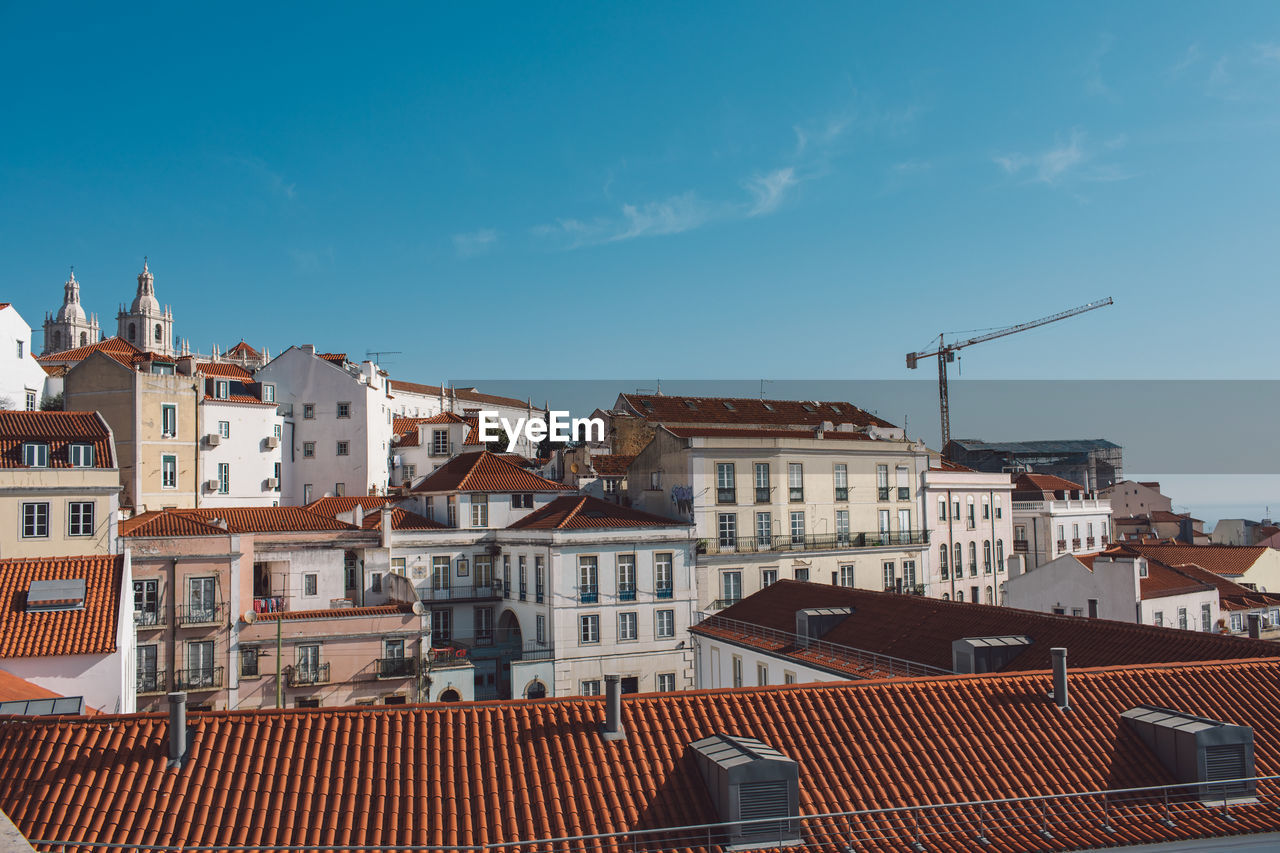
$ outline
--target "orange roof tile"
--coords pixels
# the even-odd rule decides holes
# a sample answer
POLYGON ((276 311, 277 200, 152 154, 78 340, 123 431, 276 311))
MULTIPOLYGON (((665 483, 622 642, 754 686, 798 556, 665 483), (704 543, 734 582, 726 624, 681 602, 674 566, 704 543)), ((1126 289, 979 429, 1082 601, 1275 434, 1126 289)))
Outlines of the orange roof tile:
POLYGON ((116 652, 117 615, 119 611, 124 556, 97 556, 0 560, 0 658, 36 657, 70 655, 101 655, 116 652), (26 594, 32 582, 36 581, 84 579, 86 583, 85 601, 82 609, 30 613, 26 611, 26 594))
POLYGON ((143 351, 117 336, 104 339, 96 343, 42 356, 36 359, 43 364, 62 364, 77 363, 87 358, 95 352, 100 352, 125 365, 132 365, 135 358, 143 354, 143 351))
POLYGON ((848 441, 871 441, 870 436, 864 433, 852 432, 826 431, 821 437, 809 430, 789 429, 726 428, 712 427, 677 427, 663 426, 672 434, 681 438, 779 438, 791 440, 802 439, 848 441))
POLYGON ((550 530, 664 527, 689 527, 689 522, 659 516, 626 507, 591 496, 580 495, 557 497, 548 504, 511 524, 508 529, 550 530))
POLYGON ((772 400, 753 398, 735 398, 622 394, 621 399, 631 412, 649 421, 667 424, 716 424, 750 426, 818 426, 827 420, 835 424, 848 423, 860 426, 894 427, 890 423, 847 402, 772 400))
POLYGON ((251 383, 253 376, 249 371, 237 364, 222 362, 197 362, 196 367, 197 371, 207 376, 227 377, 251 383))
POLYGON ((234 507, 183 509, 169 509, 145 513, 121 524, 121 536, 135 537, 210 535, 209 527, 214 531, 235 534, 264 533, 268 532, 355 531, 356 527, 302 507, 234 507), (227 527, 224 531, 215 524, 216 520, 226 521, 227 527))
MULTIPOLYGON (((350 513, 357 505, 362 506, 366 514, 362 522, 362 528, 368 530, 381 530, 382 525, 381 508, 386 504, 390 503, 391 499, 383 496, 349 496, 322 498, 305 505, 304 509, 334 518, 341 514, 350 513)), ((392 530, 446 529, 445 525, 418 514, 396 507, 392 507, 392 530)))
MULTIPOLYGON (((1246 641, 1203 633, 1107 620, 1054 615, 999 606, 946 601, 923 597, 782 580, 720 612, 717 618, 789 633, 795 631, 795 613, 800 609, 820 607, 852 607, 856 611, 823 635, 822 640, 838 645, 950 670, 952 665, 952 641, 965 638, 1019 635, 1031 636, 1033 643, 1004 667, 1005 672, 1049 668, 1051 646, 1069 647, 1072 661, 1083 666, 1280 656, 1280 645, 1262 641, 1246 641)), ((864 673, 864 663, 852 655, 848 661, 834 660, 824 668, 857 676, 864 673)), ((716 616, 690 628, 696 633, 715 635, 716 616)), ((758 646, 778 654, 777 643, 758 646)), ((802 655, 790 650, 782 652, 803 659, 802 655)), ((735 642, 757 645, 738 638, 735 642)))
POLYGON ((607 454, 599 454, 591 456, 591 465, 598 476, 625 476, 631 463, 635 459, 635 455, 607 454))
POLYGON ((157 510, 145 512, 127 519, 121 520, 119 524, 119 535, 123 537, 158 538, 220 535, 227 535, 228 532, 201 519, 190 516, 175 510, 157 510))
POLYGON ((261 353, 242 340, 226 352, 226 356, 240 357, 257 358, 261 357, 261 353))
POLYGON ((408 614, 413 612, 411 604, 396 604, 361 607, 316 609, 310 610, 266 612, 255 614, 255 621, 298 621, 322 619, 355 618, 386 615, 408 614))
POLYGON ((110 430, 97 412, 29 411, 0 411, 0 468, 25 468, 23 444, 29 442, 49 444, 48 468, 70 468, 69 446, 75 444, 90 444, 93 448, 94 468, 106 469, 115 468, 110 430))
POLYGON ((1031 473, 1023 473, 1018 475, 1014 481, 1013 499, 1018 500, 1018 493, 1039 493, 1063 491, 1084 491, 1084 486, 1054 475, 1031 473))
POLYGON ((425 478, 411 490, 416 493, 461 491, 500 492, 571 491, 570 487, 544 478, 525 470, 499 455, 486 450, 461 454, 453 458, 425 478))
MULTIPOLYGON (((1162 796, 1101 800, 1009 802, 981 813, 973 808, 886 814, 885 809, 1171 784, 1173 776, 1119 715, 1138 706, 1155 705, 1253 728, 1256 774, 1280 774, 1280 710, 1274 660, 1071 671, 1071 711, 1059 712, 1046 697, 1048 673, 962 676, 622 696, 623 741, 605 742, 597 732, 605 707, 601 697, 375 708, 194 712, 188 715, 193 747, 182 769, 167 769, 168 719, 164 713, 70 719, 6 718, 0 725, 0 805, 26 837, 51 841, 159 845, 167 848, 283 845, 356 849, 388 845, 463 847, 701 825, 722 821, 690 751, 690 743, 716 733, 756 738, 797 762, 800 814, 855 813, 838 820, 805 819, 806 850, 900 851, 922 836, 929 851, 1002 853, 1107 847, 1280 831, 1274 783, 1262 783, 1260 800, 1233 804, 1227 821, 1221 805, 1178 805, 1168 822, 1162 796)), ((632 837, 599 840, 599 848, 721 850, 685 836, 632 837)), ((597 842, 517 846, 522 850, 584 850, 597 842)))
POLYGON ((60 694, 53 692, 1 669, 0 670, 0 702, 6 701, 51 698, 60 698, 60 694))
MULTIPOLYGON (((528 408, 529 401, 502 396, 482 393, 473 388, 444 388, 445 398, 451 397, 463 402, 484 403, 511 408, 528 408)), ((395 380, 391 380, 389 384, 392 390, 427 396, 439 397, 442 392, 442 387, 395 380)), ((534 406, 534 412, 541 412, 542 408, 534 406)))
POLYGON ((322 353, 318 352, 314 354, 319 358, 336 364, 340 366, 346 362, 347 358, 346 353, 322 353))
POLYGON ((1109 552, 1123 550, 1154 558, 1168 565, 1178 565, 1192 563, 1216 574, 1228 577, 1239 577, 1246 573, 1269 549, 1264 546, 1195 545, 1162 540, 1157 542, 1127 541, 1113 545, 1109 552))

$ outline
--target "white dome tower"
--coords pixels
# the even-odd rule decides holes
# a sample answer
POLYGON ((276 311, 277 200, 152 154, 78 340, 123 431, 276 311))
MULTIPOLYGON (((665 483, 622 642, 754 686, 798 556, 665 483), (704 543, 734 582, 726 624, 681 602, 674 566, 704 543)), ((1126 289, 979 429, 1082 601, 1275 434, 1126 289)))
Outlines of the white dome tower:
POLYGON ((44 324, 44 343, 42 355, 63 351, 99 342, 100 338, 100 329, 96 315, 87 315, 80 302, 80 285, 76 279, 72 268, 70 277, 64 285, 64 301, 56 314, 46 313, 44 324))
POLYGON ((154 291, 154 277, 149 270, 147 259, 144 258, 144 269, 137 277, 138 285, 135 297, 128 310, 122 305, 118 317, 118 333, 119 337, 142 350, 165 355, 174 355, 172 331, 173 315, 168 305, 161 308, 154 291))

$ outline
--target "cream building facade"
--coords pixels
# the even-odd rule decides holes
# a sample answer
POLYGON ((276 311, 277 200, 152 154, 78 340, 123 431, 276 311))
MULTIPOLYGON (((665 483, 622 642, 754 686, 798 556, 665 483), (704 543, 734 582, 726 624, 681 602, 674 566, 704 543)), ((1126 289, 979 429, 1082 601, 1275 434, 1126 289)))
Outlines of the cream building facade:
POLYGON ((1111 506, 1108 500, 1095 497, 1077 484, 1052 475, 1036 474, 1019 474, 1014 481, 1013 505, 1014 551, 1026 558, 1028 571, 1034 569, 1064 554, 1086 554, 1105 549, 1113 539, 1111 506))
POLYGON ((928 574, 924 576, 924 594, 936 598, 1001 605, 1001 584, 1010 576, 1009 563, 1022 560, 1013 551, 1012 479, 1009 474, 976 472, 941 462, 923 473, 923 504, 930 535, 930 558, 927 562, 928 574))

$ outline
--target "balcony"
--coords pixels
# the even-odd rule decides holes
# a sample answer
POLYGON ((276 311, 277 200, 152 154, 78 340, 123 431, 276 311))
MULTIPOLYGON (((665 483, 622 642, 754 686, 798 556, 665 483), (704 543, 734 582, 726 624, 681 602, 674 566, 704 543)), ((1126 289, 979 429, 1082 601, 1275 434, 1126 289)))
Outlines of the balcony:
POLYGON ((709 555, 807 551, 923 545, 928 543, 928 531, 913 530, 889 532, 858 532, 801 536, 739 537, 730 540, 708 539, 699 541, 699 552, 709 555))
POLYGON ((673 590, 671 587, 657 588, 655 592, 655 597, 660 600, 669 600, 673 598, 673 590))
POLYGON ((770 487, 756 487, 755 492, 755 502, 766 504, 770 502, 770 487))
POLYGON ((1093 548, 1095 541, 1094 537, 1086 537, 1086 547, 1093 548))
POLYGON ((178 608, 178 624, 184 627, 201 626, 221 624, 225 622, 227 609, 224 602, 211 605, 185 605, 178 608))
POLYGON ((848 487, 835 487, 835 500, 839 502, 846 502, 848 499, 848 487))
POLYGON ((634 584, 619 584, 618 597, 619 601, 628 602, 636 601, 637 592, 634 584))
POLYGON ((459 601, 492 599, 504 597, 504 586, 501 580, 494 580, 487 583, 465 586, 459 586, 418 588, 419 595, 422 600, 431 601, 459 601))
POLYGON ((1072 541, 1072 550, 1078 550, 1081 546, 1081 540, 1078 538, 1074 538, 1072 541))
POLYGON ((282 596, 255 596, 253 600, 253 609, 255 613, 274 613, 283 612, 287 609, 286 604, 286 599, 282 596))
POLYGON ((330 663, 325 662, 313 665, 287 666, 285 670, 286 685, 290 687, 303 687, 330 683, 330 663))
POLYGON ((717 504, 736 504, 736 488, 717 488, 717 504))
POLYGON ((518 600, 523 601, 527 600, 527 583, 522 581, 519 586, 518 600))
POLYGON ((550 660, 555 656, 551 644, 532 641, 522 641, 516 638, 494 638, 491 634, 486 641, 480 638, 452 635, 448 638, 432 637, 433 647, 426 652, 426 659, 429 665, 448 666, 464 664, 472 657, 482 657, 487 660, 498 658, 508 660, 550 660))
POLYGON ((413 677, 416 673, 416 659, 411 657, 392 657, 376 659, 377 679, 400 679, 413 677))
POLYGON ((545 596, 544 589, 541 587, 537 587, 535 594, 535 603, 543 603, 545 596))
POLYGON ((792 502, 803 502, 804 496, 803 487, 789 487, 789 500, 792 502))
POLYGON ((890 487, 886 486, 879 486, 877 489, 877 501, 888 501, 890 498, 890 487))
POLYGON ((906 501, 910 500, 910 487, 898 487, 897 492, 897 499, 900 501, 906 501))
POLYGON ((1065 539, 1061 539, 1056 541, 1056 547, 1057 551, 1062 552, 1066 552, 1067 543, 1065 539))
POLYGON ((184 670, 179 670, 174 673, 174 689, 181 691, 196 691, 221 689, 223 685, 224 666, 213 666, 211 667, 201 667, 184 670))
POLYGON ((598 590, 594 587, 585 587, 580 589, 579 596, 580 603, 593 604, 598 603, 599 599, 598 590))
POLYGON ((134 623, 136 627, 142 630, 164 627, 166 623, 165 613, 158 604, 155 609, 134 610, 134 623))
POLYGON ((166 672, 162 670, 141 670, 136 673, 136 691, 138 695, 167 692, 166 672))
POLYGON ((717 599, 712 602, 710 609, 718 611, 729 607, 741 601, 741 595, 737 597, 717 599))
POLYGON ((1029 550, 1029 543, 1027 539, 1013 540, 1013 549, 1015 553, 1027 553, 1029 550))

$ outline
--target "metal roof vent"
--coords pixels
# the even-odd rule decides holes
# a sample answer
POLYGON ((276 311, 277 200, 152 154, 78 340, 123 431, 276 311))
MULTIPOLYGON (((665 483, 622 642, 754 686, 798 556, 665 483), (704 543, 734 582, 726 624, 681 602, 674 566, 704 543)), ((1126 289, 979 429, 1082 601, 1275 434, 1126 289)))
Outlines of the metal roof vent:
POLYGON ((952 644, 953 671, 957 673, 983 673, 999 671, 1032 644, 1032 639, 1024 635, 956 639, 952 644))
POLYGON ((27 593, 26 612, 45 612, 83 609, 86 595, 86 580, 81 578, 37 581, 31 583, 27 593))
POLYGON ((1205 801, 1220 801, 1225 798, 1245 798, 1255 795, 1254 734, 1251 727, 1235 725, 1178 711, 1151 706, 1139 706, 1122 713, 1121 718, 1136 732, 1170 772, 1181 783, 1203 783, 1196 790, 1198 797, 1205 801))
POLYGON ((847 607, 839 608, 814 608, 798 610, 795 615, 796 621, 795 633, 798 638, 798 642, 801 647, 808 647, 809 641, 819 639, 829 631, 853 613, 853 608, 847 607))
POLYGON ((800 823, 794 819, 799 809, 798 780, 798 763, 758 739, 721 734, 715 734, 691 744, 700 772, 721 819, 727 826, 728 844, 760 846, 800 841, 800 823))

